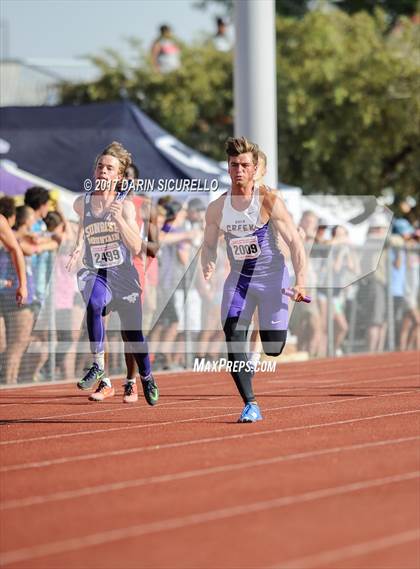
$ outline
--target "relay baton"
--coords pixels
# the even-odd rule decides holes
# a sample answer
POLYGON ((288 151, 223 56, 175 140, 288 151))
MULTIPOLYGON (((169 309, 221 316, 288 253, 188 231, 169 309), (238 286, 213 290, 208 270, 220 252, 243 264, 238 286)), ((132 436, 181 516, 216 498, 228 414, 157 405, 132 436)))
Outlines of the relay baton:
MULTIPOLYGON (((130 190, 130 186, 128 184, 128 188, 124 190, 118 192, 114 199, 113 203, 120 203, 124 201, 124 200, 127 196, 130 190)), ((108 213, 105 217, 105 221, 110 221, 112 217, 111 213, 108 213)))
MULTIPOLYGON (((294 292, 293 290, 289 288, 284 288, 286 289, 282 289, 282 293, 289 297, 293 297, 295 293, 294 292)), ((312 299, 310 296, 304 296, 302 301, 306 303, 310 303, 312 299)))

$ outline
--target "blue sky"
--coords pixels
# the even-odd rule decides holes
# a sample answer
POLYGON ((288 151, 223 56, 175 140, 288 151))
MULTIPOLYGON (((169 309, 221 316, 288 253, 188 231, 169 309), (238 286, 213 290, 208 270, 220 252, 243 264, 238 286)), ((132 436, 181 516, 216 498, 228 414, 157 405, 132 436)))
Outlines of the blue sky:
POLYGON ((156 35, 158 26, 165 22, 171 25, 177 36, 186 41, 197 39, 204 34, 212 33, 215 27, 214 20, 215 10, 203 11, 193 7, 194 2, 186 0, 0 0, 0 19, 7 22, 9 33, 9 58, 71 58, 87 54, 96 54, 106 47, 117 49, 126 57, 130 55, 130 50, 124 41, 124 37, 135 37, 142 40, 144 46, 148 48, 156 35))

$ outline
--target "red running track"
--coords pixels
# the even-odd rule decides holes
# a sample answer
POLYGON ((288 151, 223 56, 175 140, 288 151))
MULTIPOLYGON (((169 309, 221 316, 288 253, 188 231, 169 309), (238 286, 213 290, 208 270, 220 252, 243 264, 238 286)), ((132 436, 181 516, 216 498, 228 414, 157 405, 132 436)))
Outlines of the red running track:
POLYGON ((54 569, 127 568, 227 568, 414 569, 419 567, 420 487, 419 359, 416 353, 396 353, 279 365, 276 373, 257 376, 254 383, 265 420, 256 424, 235 424, 242 406, 229 375, 187 373, 158 376, 161 393, 160 405, 150 409, 143 399, 134 405, 122 404, 122 390, 118 383, 117 396, 102 403, 88 403, 86 394, 65 383, 1 390, 2 425, 0 478, 1 482, 1 567, 54 569))

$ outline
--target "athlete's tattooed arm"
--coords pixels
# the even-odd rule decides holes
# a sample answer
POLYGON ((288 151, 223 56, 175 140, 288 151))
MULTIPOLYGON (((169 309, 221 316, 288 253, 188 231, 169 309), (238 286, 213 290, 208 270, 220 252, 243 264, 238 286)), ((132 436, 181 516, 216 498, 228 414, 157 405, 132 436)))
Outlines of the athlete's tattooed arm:
POLYGON ((201 260, 203 275, 205 280, 209 280, 216 267, 217 253, 218 240, 220 232, 220 224, 223 205, 225 197, 222 196, 209 205, 206 212, 206 220, 204 234, 204 239, 201 254, 201 260))
POLYGON ((142 241, 139 232, 136 220, 136 213, 134 204, 130 201, 125 200, 124 202, 113 202, 109 208, 112 218, 118 226, 121 236, 124 242, 133 255, 137 255, 141 251, 142 241))

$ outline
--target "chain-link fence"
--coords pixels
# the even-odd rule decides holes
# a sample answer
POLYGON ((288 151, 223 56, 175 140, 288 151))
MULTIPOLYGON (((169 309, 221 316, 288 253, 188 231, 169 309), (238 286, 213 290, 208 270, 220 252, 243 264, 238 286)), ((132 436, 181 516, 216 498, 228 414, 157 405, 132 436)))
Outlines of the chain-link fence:
MULTIPOLYGON (((344 245, 315 245, 309 252, 308 292, 312 298, 311 304, 290 302, 289 346, 280 358, 284 360, 329 357, 365 352, 379 352, 419 348, 419 271, 420 249, 418 245, 396 246, 386 243, 383 249, 368 243, 363 247, 344 245)), ((43 303, 17 308, 9 281, 0 283, 1 316, 0 327, 1 380, 5 383, 28 382, 73 379, 83 375, 83 368, 91 363, 90 346, 86 332, 85 309, 73 276, 69 282, 62 282, 56 269, 49 281, 49 287, 43 303), (63 308, 59 301, 64 289, 72 297, 70 308, 63 308)), ((215 358, 226 354, 220 315, 221 294, 226 273, 226 263, 223 254, 219 255, 218 267, 212 283, 206 283, 203 291, 197 250, 195 256, 175 290, 163 296, 157 303, 147 302, 147 294, 162 288, 162 283, 145 289, 143 297, 144 317, 149 335, 149 346, 155 368, 178 369, 191 368, 195 357, 215 358), (167 308, 170 303, 174 304, 173 312, 167 308)), ((119 317, 114 313, 107 317, 107 365, 110 374, 125 374, 125 369, 119 317)), ((57 269, 57 255, 51 254, 57 269)))
POLYGON ((362 352, 378 352, 413 349, 419 349, 419 267, 420 249, 418 245, 396 247, 387 244, 370 266, 366 266, 366 260, 378 254, 377 247, 367 244, 363 247, 344 247, 314 246, 310 257, 323 258, 323 262, 318 264, 311 290, 312 301, 310 305, 294 307, 291 320, 291 331, 296 335, 296 350, 310 357, 337 356, 362 352), (347 260, 339 259, 345 255, 347 260))

